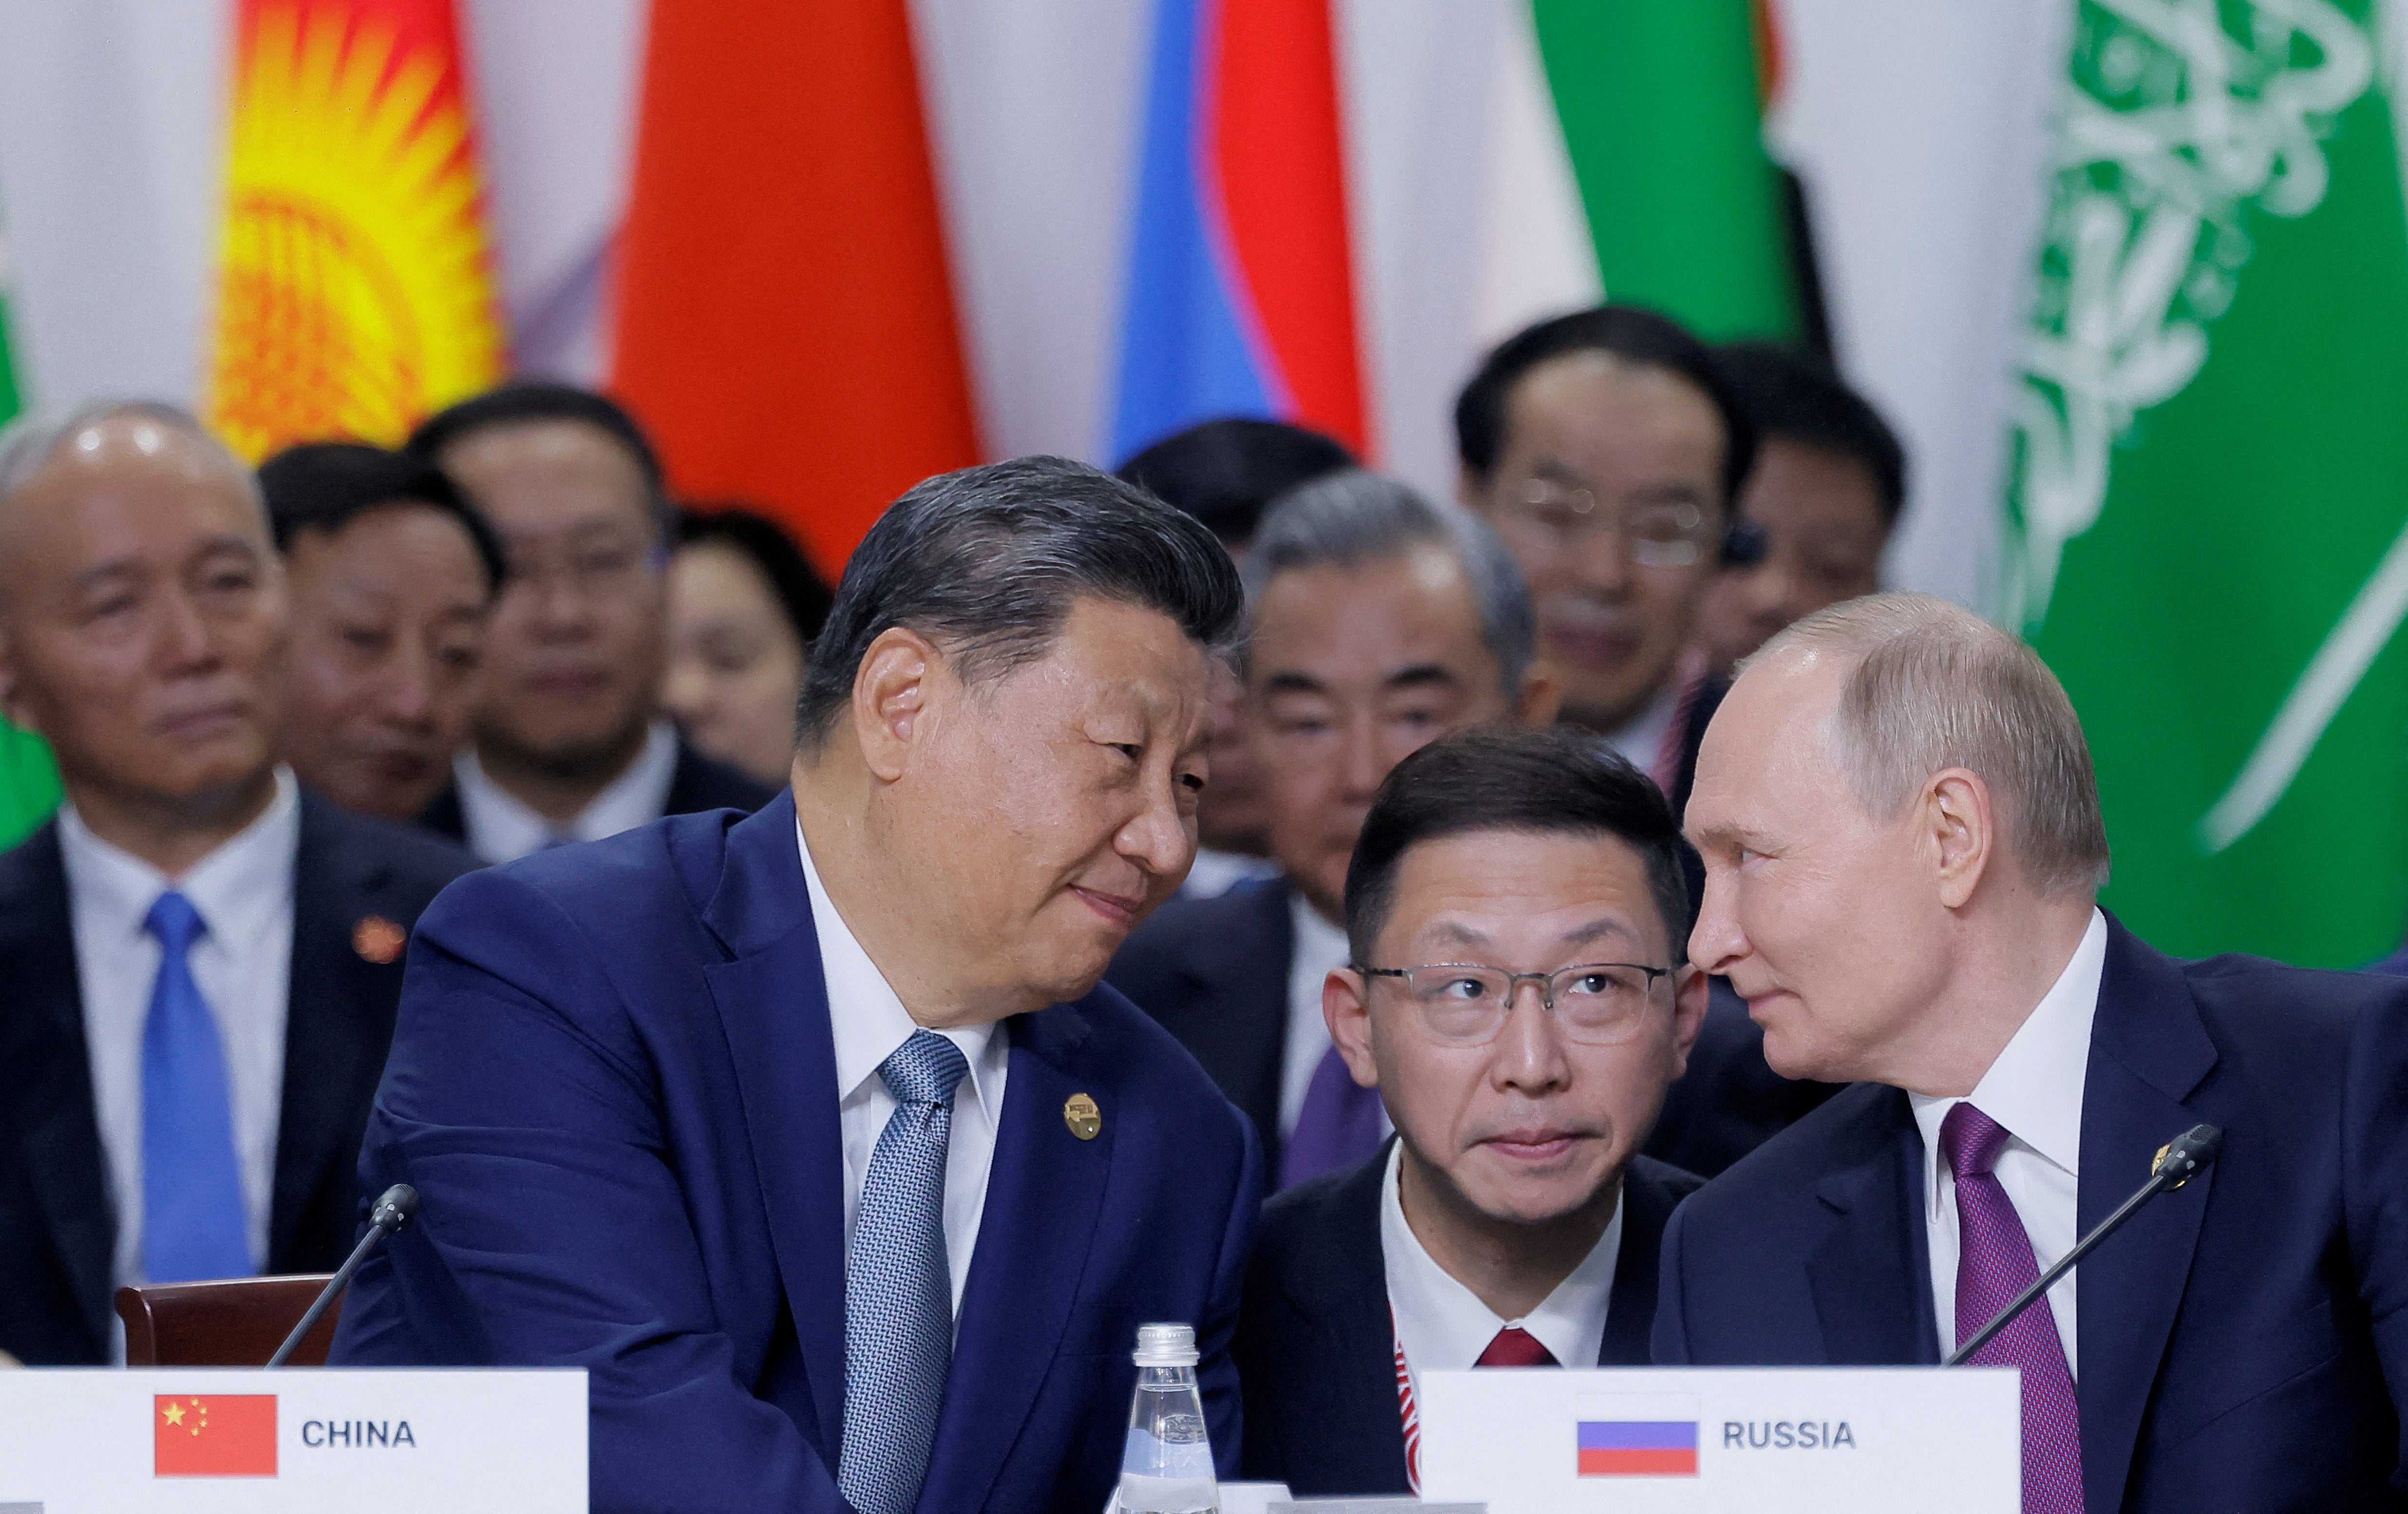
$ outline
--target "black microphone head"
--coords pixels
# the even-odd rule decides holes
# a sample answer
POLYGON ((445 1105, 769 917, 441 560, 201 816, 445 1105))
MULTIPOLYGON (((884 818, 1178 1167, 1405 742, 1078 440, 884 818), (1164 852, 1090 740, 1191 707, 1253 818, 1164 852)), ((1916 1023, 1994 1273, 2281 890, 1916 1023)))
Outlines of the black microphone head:
POLYGON ((378 1200, 371 1216, 371 1224, 396 1231, 413 1220, 419 1205, 419 1195, 414 1187, 407 1184, 395 1184, 389 1188, 378 1200))
POLYGON ((2182 1133, 2161 1149, 2153 1167, 2153 1175, 2170 1175, 2169 1190, 2179 1188, 2213 1162, 2219 1153, 2223 1133, 2218 1127, 2202 1123, 2182 1133))

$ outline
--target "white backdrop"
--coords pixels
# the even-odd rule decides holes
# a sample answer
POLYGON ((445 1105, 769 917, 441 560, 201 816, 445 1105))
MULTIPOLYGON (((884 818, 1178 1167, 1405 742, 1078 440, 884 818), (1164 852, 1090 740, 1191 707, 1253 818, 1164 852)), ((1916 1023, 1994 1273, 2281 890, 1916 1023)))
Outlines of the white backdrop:
MULTIPOLYGON (((1906 436, 1915 473, 1909 518, 1892 555, 1893 581, 1977 604, 1988 591, 2013 352, 2041 202, 2045 129, 2071 0, 1937 6, 1927 0, 1779 0, 1789 68, 1773 141, 1808 183, 1841 359, 1906 436)), ((23 380, 36 403, 59 407, 105 394, 194 396, 208 323, 227 0, 0 0, 0 198, 23 380)), ((1108 405, 1148 8, 1126 0, 912 0, 972 369, 989 449, 1098 454, 1108 405)), ((1512 124, 1487 121, 1517 0, 1339 0, 1362 320, 1375 432, 1389 466, 1430 488, 1452 486, 1447 409, 1469 353, 1463 335, 1530 314, 1484 286, 1471 249, 1444 235, 1476 197, 1502 194, 1471 145, 1512 124)), ((622 210, 640 74, 644 0, 465 0, 501 279, 522 368, 591 381, 608 370, 601 297, 610 238, 622 210)))

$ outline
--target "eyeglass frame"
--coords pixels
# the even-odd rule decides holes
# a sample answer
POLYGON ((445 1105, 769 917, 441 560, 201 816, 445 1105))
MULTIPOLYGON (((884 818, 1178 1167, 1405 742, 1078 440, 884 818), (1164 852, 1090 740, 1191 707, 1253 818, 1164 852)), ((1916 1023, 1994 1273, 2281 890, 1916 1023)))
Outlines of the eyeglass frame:
MULTIPOLYGON (((1705 529, 1705 510, 1695 502, 1682 501, 1676 508, 1693 512, 1698 518, 1684 530, 1681 541, 1664 545, 1677 549, 1658 555, 1628 529, 1627 507, 1618 508, 1609 516, 1596 515, 1603 501, 1593 487, 1542 476, 1531 476, 1498 509, 1500 528, 1521 527, 1542 533, 1558 548, 1569 548, 1580 538, 1609 526, 1622 541, 1625 557, 1639 567, 1680 569, 1694 567, 1706 558, 1712 533, 1705 529), (1580 519, 1578 530, 1540 520, 1526 509, 1545 504, 1553 497, 1569 502, 1585 497, 1587 504, 1570 503, 1571 512, 1580 519)), ((1751 567, 1768 556, 1770 543, 1760 526, 1742 516, 1727 511, 1718 555, 1720 567, 1751 567)))
MULTIPOLYGON (((1555 1013, 1555 981, 1569 975, 1603 968, 1623 968, 1646 974, 1641 1001, 1652 1005, 1654 986, 1658 980, 1673 978, 1679 969, 1627 962, 1600 961, 1574 964, 1548 973, 1519 973, 1491 964, 1462 962, 1426 963, 1398 968, 1378 968, 1349 961, 1347 969, 1362 976, 1410 980, 1415 973, 1436 970, 1475 971, 1497 974, 1507 979, 1502 1012, 1494 1030, 1483 1040, 1447 1044, 1468 1048, 1490 1045, 1503 1030, 1519 997, 1519 986, 1526 980, 1538 985, 1542 1008, 1551 1017, 1555 1013)), ((1615 1041, 1576 1043, 1590 1045, 1614 1045, 1626 1044, 1629 1036, 1615 1041)), ((1643 1015, 1633 1020, 1633 1033, 1644 1018, 1643 1015)))

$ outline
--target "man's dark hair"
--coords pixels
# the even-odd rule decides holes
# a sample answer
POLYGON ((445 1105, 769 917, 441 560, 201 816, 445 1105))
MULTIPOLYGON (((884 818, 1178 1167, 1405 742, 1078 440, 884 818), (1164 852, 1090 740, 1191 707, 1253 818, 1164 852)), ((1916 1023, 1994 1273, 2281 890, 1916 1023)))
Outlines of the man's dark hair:
POLYGON ((599 393, 552 381, 515 381, 443 409, 421 423, 404 445, 408 452, 438 463, 443 449, 470 434, 500 425, 565 420, 581 422, 600 429, 621 444, 638 467, 652 502, 666 514, 664 473, 657 454, 642 427, 625 409, 599 393))
POLYGON ((423 507, 452 516, 466 532, 488 579, 488 597, 498 591, 508 573, 503 547, 489 522, 441 470, 424 458, 359 442, 312 442, 288 448, 264 461, 256 470, 278 549, 288 553, 296 536, 306 529, 336 534, 364 512, 400 505, 423 507))
POLYGON ((797 708, 798 740, 814 746, 851 700, 859 663, 873 641, 891 627, 907 627, 944 648, 965 685, 996 677, 1043 655, 1082 595, 1161 612, 1215 656, 1226 656, 1242 622, 1243 597, 1237 569, 1204 525, 1125 482, 1079 462, 1042 454, 958 470, 925 480, 896 499, 873 525, 845 566, 825 627, 812 652, 797 708))
POLYGON ((721 543, 747 558, 764 574, 806 652, 820 634, 833 602, 833 593, 781 526, 757 511, 739 504, 688 505, 679 511, 675 538, 680 547, 703 543, 721 543))
POLYGON ((1224 543, 1241 542, 1252 536, 1268 501, 1291 488, 1358 463, 1348 449, 1333 439, 1304 427, 1263 419, 1230 417, 1203 422, 1150 445, 1123 463, 1117 475, 1203 522, 1224 543))
POLYGON ((1592 736, 1557 728, 1542 730, 1475 730, 1445 738, 1413 752, 1390 771, 1367 815, 1348 870, 1344 903, 1350 953, 1357 965, 1397 966, 1371 961, 1372 947, 1394 906, 1396 874, 1407 851, 1420 844, 1478 829, 1619 838, 1641 855, 1653 899, 1667 930, 1673 966, 1683 963, 1695 912, 1684 858, 1688 850, 1668 801, 1651 780, 1592 736))
POLYGON ((1876 485, 1877 504, 1885 526, 1895 526, 1903 506, 1906 484, 1906 460, 1899 438, 1878 411, 1822 360, 1770 343, 1734 343, 1715 350, 1716 367, 1761 439, 1780 437, 1858 461, 1870 474, 1876 485))
POLYGON ((1725 439, 1722 472, 1726 510, 1734 510, 1740 487, 1753 464, 1756 432, 1716 367, 1712 349, 1662 313, 1635 306, 1605 305, 1544 320, 1506 339, 1489 353, 1457 398, 1455 423, 1460 462, 1475 481, 1487 479, 1506 447, 1507 414, 1512 389, 1535 368, 1556 357, 1582 352, 1602 352, 1628 363, 1665 368, 1690 382, 1709 398, 1721 418, 1725 439))

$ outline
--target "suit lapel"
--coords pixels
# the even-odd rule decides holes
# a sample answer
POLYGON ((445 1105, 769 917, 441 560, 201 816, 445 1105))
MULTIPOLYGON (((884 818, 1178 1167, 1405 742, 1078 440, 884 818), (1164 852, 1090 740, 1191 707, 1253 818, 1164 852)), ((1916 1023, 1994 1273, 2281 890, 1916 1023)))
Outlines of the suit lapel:
POLYGON ((1929 1363, 1938 1360, 1928 1276, 1928 1247, 1918 1190, 1922 1160, 1921 1142, 1903 1091, 1861 1084, 1849 1093, 1867 1106, 1857 1123, 1856 1152, 1822 1179, 1815 1196, 1827 1213, 1827 1232, 1809 1255, 1806 1270, 1824 1339, 1825 1363, 1831 1365, 1929 1363))
POLYGON ((1058 1005, 1006 1022, 1011 1042, 1002 1115, 936 1439, 937 1450, 918 1507, 930 1510, 967 1510, 982 1507, 1046 1376, 1054 1370, 1101 1210, 1116 1132, 1127 1113, 1083 1075, 1080 1050, 1090 1030, 1076 1005, 1058 1005), (1064 1105, 1081 1092, 1100 1104, 1101 1131, 1095 1138, 1080 1141, 1065 1124, 1064 1105))
POLYGON ((1283 882, 1250 887, 1232 903, 1240 906, 1228 935, 1192 942, 1183 969, 1211 1013, 1191 1017, 1189 1032, 1198 1049, 1198 1060, 1254 1124, 1264 1146, 1266 1172, 1275 1185, 1281 1156, 1280 1112, 1289 1005, 1289 977, 1296 946, 1290 887, 1283 882))
POLYGON ((1623 1198, 1623 1231, 1597 1365, 1604 1366, 1650 1364, 1653 1323, 1657 1300, 1662 1235, 1678 1200, 1670 1187, 1644 1169, 1645 1158, 1634 1158, 1625 1173, 1623 1198))
MULTIPOLYGON (((2084 1098, 2077 1231, 2086 1233, 2146 1180, 2157 1148, 2199 1120, 2184 1104, 2217 1059, 2178 968, 2110 920, 2109 944, 2093 1031, 2084 1098)), ((2120 1507, 2138 1436, 2190 1268, 2215 1171, 2213 1167, 2179 1190, 2156 1197, 2078 1269, 2078 1396, 2087 1507, 2120 1507)))
POLYGON ((358 926, 374 909, 391 868, 343 846, 344 818, 328 804, 305 789, 301 797, 294 878, 293 933, 282 1080, 269 1233, 269 1271, 286 1270, 296 1237, 310 1208, 331 1177, 347 1192, 357 1158, 356 1116, 380 1073, 389 1033, 363 1021, 373 1001, 372 975, 402 972, 400 961, 380 965, 362 959, 352 941, 358 926))
POLYGON ((703 970, 728 1039, 757 1178, 786 1298, 804 1361, 821 1453, 833 1473, 840 1441, 844 1382, 843 1162, 833 1045, 824 972, 797 851, 792 795, 785 795, 729 830, 721 880, 703 917, 736 957, 703 970))
POLYGON ((1292 1377, 1309 1374, 1327 1388, 1301 1401, 1327 1406, 1331 1416, 1288 1447, 1291 1456, 1302 1449, 1313 1457, 1319 1486, 1369 1491, 1408 1487, 1401 1413, 1394 1367, 1396 1335, 1387 1292, 1380 1209, 1393 1137, 1374 1159, 1358 1166, 1326 1200, 1325 1242, 1302 1253, 1303 1266, 1288 1277, 1284 1291, 1297 1313, 1313 1326, 1317 1340, 1297 1345, 1299 1359, 1286 1369, 1292 1377))
POLYGON ((107 1355, 116 1228, 92 1086, 67 886, 55 820, 0 859, 0 980, 15 1008, 0 1017, 0 1104, 12 1105, 26 1169, 66 1273, 94 1358, 107 1355))

